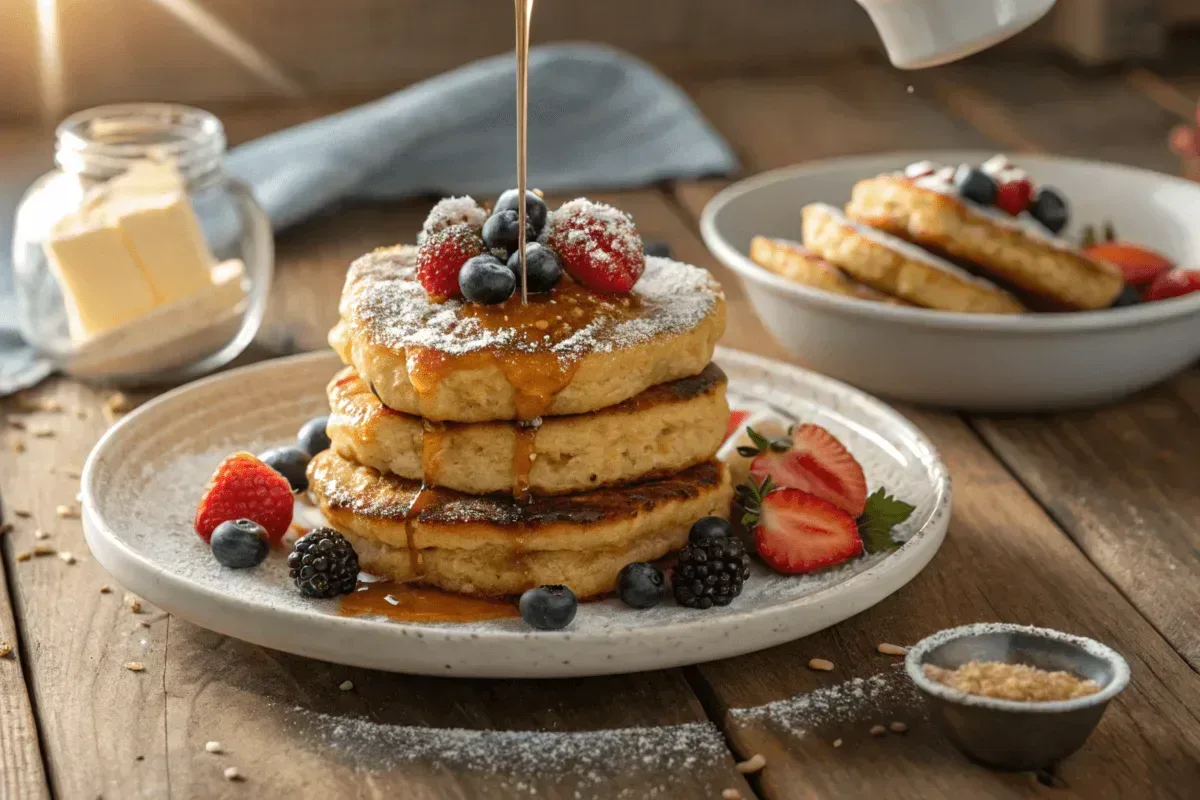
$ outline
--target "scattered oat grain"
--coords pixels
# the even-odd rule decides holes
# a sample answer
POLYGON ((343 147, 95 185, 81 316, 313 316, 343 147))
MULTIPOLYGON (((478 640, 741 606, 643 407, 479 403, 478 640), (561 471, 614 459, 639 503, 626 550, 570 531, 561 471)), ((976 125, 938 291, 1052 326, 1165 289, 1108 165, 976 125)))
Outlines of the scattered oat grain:
POLYGON ((813 658, 807 663, 810 669, 821 671, 832 671, 834 668, 834 664, 829 660, 818 658, 813 658))
POLYGON ((887 729, 883 725, 877 724, 872 726, 869 731, 872 736, 878 737, 886 735, 887 729))
POLYGON ((8 656, 12 653, 12 646, 8 642, 4 641, 0 641, 0 658, 4 658, 8 656))
POLYGON ((239 781, 243 780, 238 768, 234 766, 230 766, 225 769, 223 774, 226 780, 233 781, 239 781))
POLYGON ((836 738, 832 743, 833 748, 839 748, 842 746, 843 742, 842 738, 836 738))
POLYGON ((77 564, 77 558, 71 552, 63 551, 58 553, 59 558, 69 565, 77 564))
POLYGON ((60 518, 67 519, 79 519, 81 515, 79 509, 65 505, 57 505, 55 511, 56 515, 60 518))
POLYGON ((55 431, 51 428, 47 426, 38 426, 30 430, 31 435, 37 438, 49 438, 55 436, 55 431))
POLYGON ((65 478, 76 480, 81 479, 82 475, 81 471, 74 469, 65 469, 62 473, 65 478))
POLYGON ((18 562, 22 562, 29 561, 32 557, 32 553, 29 551, 21 551, 15 554, 15 560, 18 562))
POLYGON ((892 721, 887 728, 895 733, 902 734, 907 732, 908 726, 904 723, 900 721, 892 721))
POLYGON ((764 768, 766 764, 766 760, 764 756, 756 753, 750 758, 745 761, 736 764, 735 769, 742 774, 749 774, 757 772, 764 768))
POLYGON ((35 545, 32 551, 34 556, 50 556, 54 555, 58 552, 55 547, 47 545, 35 545))
POLYGON ((888 655, 899 656, 905 655, 908 651, 909 648, 885 642, 879 644, 877 647, 877 651, 882 654, 888 655))
POLYGON ((205 751, 212 754, 219 754, 223 752, 223 747, 219 741, 210 741, 205 744, 205 751))
POLYGON ((142 614, 143 608, 141 600, 136 596, 128 593, 125 597, 125 602, 133 614, 142 614))
POLYGON ((11 416, 6 418, 6 424, 13 429, 20 431, 25 431, 27 428, 26 424, 21 420, 11 416))
POLYGON ((349 691, 354 688, 354 684, 350 680, 346 680, 340 684, 338 688, 342 691, 349 691))
POLYGON ((23 442, 19 440, 13 439, 10 446, 13 452, 20 454, 25 452, 26 448, 23 442))
POLYGON ((734 788, 728 788, 723 790, 721 796, 723 800, 743 800, 740 791, 734 788))
POLYGON ((99 589, 100 594, 110 594, 113 590, 107 585, 102 585, 99 589))
POLYGON ((17 508, 13 510, 14 515, 21 518, 28 518, 32 517, 32 512, 26 509, 17 508))
POLYGON ((0 525, 0 536, 6 535, 12 531, 15 527, 10 523, 4 523, 0 525))
POLYGON ((123 665, 128 670, 134 672, 141 672, 145 670, 145 668, 143 664, 139 662, 128 662, 123 665))
POLYGON ((34 538, 37 540, 44 540, 50 537, 49 533, 39 528, 34 530, 34 538))

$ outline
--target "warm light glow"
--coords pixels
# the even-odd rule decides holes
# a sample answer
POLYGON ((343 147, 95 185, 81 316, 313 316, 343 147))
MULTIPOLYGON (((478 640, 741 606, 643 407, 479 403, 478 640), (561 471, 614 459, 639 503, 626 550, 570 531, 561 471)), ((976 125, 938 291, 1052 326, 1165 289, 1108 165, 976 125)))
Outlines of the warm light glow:
MULTIPOLYGON (((289 96, 303 96, 304 88, 291 78, 267 56, 241 37, 224 23, 192 0, 152 0, 185 24, 201 37, 258 77, 281 94, 289 96)), ((47 0, 52 3, 56 0, 47 0)))
POLYGON ((39 86, 43 115, 50 120, 56 120, 62 116, 64 106, 63 71, 61 43, 58 22, 58 0, 36 0, 35 8, 38 39, 39 86))

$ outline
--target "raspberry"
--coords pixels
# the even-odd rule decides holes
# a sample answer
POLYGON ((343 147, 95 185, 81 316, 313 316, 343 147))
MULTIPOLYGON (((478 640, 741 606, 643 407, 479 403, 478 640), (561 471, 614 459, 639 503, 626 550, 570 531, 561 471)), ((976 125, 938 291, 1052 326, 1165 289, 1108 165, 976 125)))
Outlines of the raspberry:
POLYGON ((610 206, 580 198, 563 205, 550 216, 547 244, 559 254, 564 269, 579 283, 597 292, 629 293, 646 267, 642 241, 631 219, 624 213, 610 206))
POLYGON ((1013 216, 1017 216, 1029 207, 1033 197, 1034 192, 1032 183, 1027 179, 1019 179, 1000 184, 995 201, 995 206, 1013 216))
POLYGON ((466 224, 455 224, 429 235, 418 248, 417 259, 417 278, 432 299, 440 301, 456 296, 460 293, 458 278, 459 272, 467 260, 484 252, 483 242, 479 234, 466 224))
POLYGON ((194 523, 195 532, 207 543, 218 525, 226 521, 242 519, 252 520, 263 527, 271 544, 277 544, 288 530, 293 517, 293 495, 287 479, 252 455, 244 452, 227 457, 217 468, 198 506, 194 523))

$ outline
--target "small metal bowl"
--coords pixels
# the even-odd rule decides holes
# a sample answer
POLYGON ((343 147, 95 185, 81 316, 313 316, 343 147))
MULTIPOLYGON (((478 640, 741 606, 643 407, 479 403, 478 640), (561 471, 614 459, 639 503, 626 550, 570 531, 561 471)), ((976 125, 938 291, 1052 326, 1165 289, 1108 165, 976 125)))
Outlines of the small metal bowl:
POLYGON ((1048 629, 1010 624, 985 623, 944 630, 925 638, 910 649, 905 660, 906 672, 925 696, 931 715, 952 743, 968 757, 989 767, 1011 770, 1034 770, 1047 768, 1079 749, 1096 727, 1109 701, 1127 686, 1130 676, 1128 664, 1118 653, 1097 641, 1048 629), (967 694, 928 678, 922 670, 925 663, 952 670, 972 660, 1023 664, 1047 670, 1068 672, 1095 681, 1102 689, 1093 695, 1061 701, 1024 702, 967 694))

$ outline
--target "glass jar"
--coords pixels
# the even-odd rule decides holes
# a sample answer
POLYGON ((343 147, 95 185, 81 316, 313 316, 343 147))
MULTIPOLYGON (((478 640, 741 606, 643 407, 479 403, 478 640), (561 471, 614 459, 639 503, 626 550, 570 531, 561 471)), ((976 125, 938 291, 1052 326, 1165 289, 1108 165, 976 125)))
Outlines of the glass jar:
POLYGON ((273 271, 273 238, 268 219, 247 186, 231 177, 222 166, 226 143, 221 121, 207 112, 179 105, 146 103, 103 106, 69 116, 56 130, 55 170, 39 178, 25 194, 17 211, 13 245, 13 261, 21 330, 28 343, 66 373, 89 380, 130 385, 187 380, 225 365, 245 349, 257 332, 264 315, 273 271))

